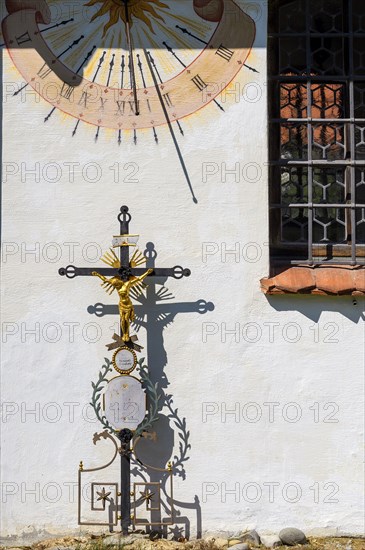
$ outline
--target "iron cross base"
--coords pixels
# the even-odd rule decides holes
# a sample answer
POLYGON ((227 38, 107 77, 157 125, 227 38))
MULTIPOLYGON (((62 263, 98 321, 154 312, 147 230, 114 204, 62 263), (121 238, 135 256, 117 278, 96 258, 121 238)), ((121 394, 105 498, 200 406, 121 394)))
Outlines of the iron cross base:
MULTIPOLYGON (((122 533, 126 535, 131 522, 130 483, 130 459, 131 449, 130 444, 133 437, 133 432, 127 428, 125 428, 116 433, 121 443, 120 456, 121 454, 121 469, 120 473, 121 487, 121 513, 120 517, 122 533)), ((111 277, 115 276, 119 277, 123 280, 128 280, 133 276, 140 276, 145 272, 145 268, 131 267, 129 253, 129 248, 136 245, 136 243, 131 244, 115 245, 120 247, 120 265, 117 269, 112 267, 106 268, 98 268, 98 272, 102 275, 111 277)), ((154 268, 147 277, 171 277, 177 279, 190 276, 191 271, 180 266, 176 266, 172 268, 154 268)), ((79 268, 69 264, 66 268, 59 268, 59 275, 72 279, 79 276, 92 276, 96 268, 84 267, 79 268)), ((128 243, 128 237, 136 237, 129 234, 129 224, 131 220, 128 206, 122 206, 118 218, 120 225, 120 233, 119 237, 125 237, 122 241, 128 243)), ((129 341, 124 344, 138 351, 139 346, 135 342, 135 337, 132 336, 129 341)), ((121 336, 115 335, 112 338, 117 342, 120 340, 121 336)), ((107 349, 111 349, 115 344, 109 344, 107 349)))
POLYGON ((130 460, 131 450, 130 443, 133 437, 133 432, 126 428, 118 432, 117 436, 121 443, 120 455, 121 459, 120 479, 121 487, 121 529, 123 535, 128 535, 128 530, 131 523, 130 510, 130 460))

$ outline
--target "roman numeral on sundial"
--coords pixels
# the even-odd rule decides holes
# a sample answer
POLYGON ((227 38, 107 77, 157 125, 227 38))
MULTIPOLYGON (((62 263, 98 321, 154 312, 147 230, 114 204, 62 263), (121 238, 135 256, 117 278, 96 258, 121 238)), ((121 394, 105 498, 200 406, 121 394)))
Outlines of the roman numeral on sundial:
POLYGON ((200 76, 201 75, 196 75, 195 77, 191 79, 192 81, 197 87, 200 91, 203 91, 208 86, 200 76))
MULTIPOLYGON (((113 70, 115 63, 115 54, 113 54, 111 60, 109 64, 109 70, 106 84, 107 88, 109 86, 113 70)), ((100 131, 100 126, 98 126, 95 136, 95 142, 97 142, 99 137, 100 131)), ((104 100, 100 97, 101 102, 101 106, 100 106, 99 110, 103 110, 105 104, 107 100, 102 101, 104 100)), ((104 60, 104 56, 105 52, 104 52, 102 60, 100 60, 99 65, 100 67, 104 60)))
POLYGON ((125 105, 125 101, 119 100, 116 101, 117 107, 117 111, 115 113, 116 116, 125 114, 124 113, 125 105))
MULTIPOLYGON (((40 30, 39 33, 43 33, 52 29, 57 28, 61 26, 63 26, 69 23, 74 21, 74 18, 70 18, 72 19, 61 21, 63 22, 58 23, 40 30)), ((6 43, 2 43, 1 45, 0 43, 0 47, 4 47, 6 43)), ((19 38, 21 38, 20 36, 19 38)))
MULTIPOLYGON (((143 85, 144 88, 146 88, 146 83, 143 69, 143 65, 139 54, 137 52, 137 57, 138 63, 137 61, 138 67, 140 72, 143 85)), ((151 108, 149 99, 147 99, 147 105, 149 112, 151 112, 151 108)))
POLYGON ((32 39, 31 38, 28 31, 27 31, 21 35, 17 37, 16 38, 17 43, 19 46, 28 42, 31 42, 32 39))
MULTIPOLYGON (((47 64, 48 63, 44 63, 44 64, 38 72, 37 74, 39 77, 43 79, 47 77, 52 71, 47 64)), ((79 72, 89 59, 96 48, 96 46, 93 46, 93 47, 86 55, 84 59, 81 64, 76 71, 76 74, 80 73, 79 72)), ((57 57, 58 60, 77 44, 79 43, 82 38, 84 38, 83 35, 82 37, 75 41, 65 50, 60 54, 57 57)))
POLYGON ((87 107, 87 102, 89 98, 92 95, 87 92, 88 91, 83 91, 82 95, 78 103, 78 105, 83 105, 86 109, 87 107))
MULTIPOLYGON (((201 92, 208 87, 208 86, 200 76, 201 75, 196 75, 195 77, 191 79, 192 81, 197 87, 201 92)), ((224 112, 224 109, 220 103, 215 99, 213 101, 217 106, 220 110, 224 112)))
POLYGON ((108 101, 108 98, 101 98, 103 97, 99 98, 100 100, 100 104, 99 111, 103 111, 105 110, 105 106, 108 101))
MULTIPOLYGON (((234 53, 230 50, 222 45, 221 45, 216 52, 216 54, 221 56, 222 58, 227 60, 229 62, 234 53)), ((184 34, 186 34, 191 37, 203 44, 208 45, 209 43, 189 31, 185 28, 181 27, 178 25, 176 25, 176 29, 177 28, 184 34)), ((242 63, 243 66, 250 70, 254 72, 259 73, 256 69, 250 66, 245 63, 242 63)), ((221 106, 217 105, 221 108, 221 106)))
MULTIPOLYGON (((127 101, 122 101, 122 106, 123 104, 122 110, 123 108, 123 114, 125 114, 126 108, 127 103, 129 107, 128 115, 130 116, 134 116, 136 113, 136 106, 134 101, 133 100, 129 100, 127 101)), ((139 108, 139 100, 138 102, 138 110, 139 108)))
MULTIPOLYGON (((64 83, 61 90, 60 95, 67 99, 71 99, 74 89, 74 87, 64 83)), ((77 45, 78 45, 80 41, 84 39, 84 35, 81 35, 78 39, 74 40, 66 49, 57 56, 57 59, 59 59, 77 45)), ((86 57, 82 63, 77 71, 77 74, 84 64, 91 55, 96 47, 95 45, 86 57)), ((50 119, 56 109, 54 107, 43 121, 46 122, 50 119)), ((42 72, 47 72, 44 65, 41 69, 42 72)), ((47 75, 43 77, 44 79, 47 75)))
MULTIPOLYGON (((75 90, 75 87, 70 85, 64 84, 62 87, 60 94, 63 97, 70 100, 75 90)), ((96 48, 95 44, 90 51, 86 55, 84 59, 78 68, 76 72, 77 75, 82 68, 90 58, 96 48)), ((84 91, 79 102, 80 105, 83 99, 85 107, 87 106, 87 99, 91 95, 84 91)), ((83 36, 76 41, 68 48, 60 55, 64 54, 68 51, 83 38, 83 36)), ((45 122, 49 120, 55 109, 52 110, 46 118, 45 122)), ((74 130, 73 136, 76 133, 78 125, 80 121, 78 121, 74 130)), ((41 69, 48 74, 46 76, 49 74, 44 65, 41 69)))
POLYGON ((47 64, 48 63, 44 63, 44 64, 38 72, 37 75, 42 79, 46 78, 52 71, 47 64))
MULTIPOLYGON (((163 81, 157 67, 154 59, 149 51, 145 53, 150 64, 150 68, 153 79, 155 80, 155 76, 156 74, 160 82, 160 84, 163 84, 163 81), (153 70, 155 71, 155 75, 153 74, 153 70)), ((176 120, 179 130, 182 135, 184 135, 184 133, 181 125, 179 121, 180 120, 176 120)), ((165 110, 165 107, 164 102, 162 105, 165 110)), ((160 97, 162 97, 161 92, 159 92, 160 97)))
MULTIPOLYGON (((45 79, 52 71, 49 67, 47 63, 44 63, 42 67, 39 70, 37 74, 40 78, 45 79)), ((70 50, 84 38, 84 36, 81 36, 80 38, 76 40, 67 48, 56 57, 56 59, 59 59, 64 55, 70 50)), ((12 95, 16 96, 29 86, 28 82, 12 95)))
MULTIPOLYGON (((138 65, 140 72, 143 84, 143 87, 146 88, 146 83, 143 69, 143 65, 140 56, 141 55, 137 53, 138 65)), ((154 138, 156 143, 158 143, 158 136, 155 128, 154 126, 152 127, 154 138)), ((149 99, 147 99, 147 106, 149 110, 150 113, 151 111, 151 107, 149 99)))
MULTIPOLYGON (((128 102, 130 111, 129 112, 129 116, 136 115, 136 105, 134 101, 129 100, 128 102)), ((138 112, 140 112, 140 108, 139 106, 140 102, 138 100, 137 104, 137 108, 138 112)))
MULTIPOLYGON (((105 50, 99 60, 98 66, 94 74, 92 81, 94 83, 103 64, 105 59, 106 53, 106 51, 105 50)), ((78 120, 73 131, 72 136, 76 136, 75 135, 78 129, 79 123, 80 125, 81 120, 78 120)), ((85 103, 87 100, 88 99, 85 99, 85 103)))
POLYGON ((216 50, 216 55, 220 56, 222 58, 228 62, 231 60, 235 52, 227 48, 221 44, 217 51, 216 50))
POLYGON ((75 89, 74 86, 69 85, 65 83, 64 83, 61 90, 60 95, 66 99, 70 100, 73 95, 75 89))

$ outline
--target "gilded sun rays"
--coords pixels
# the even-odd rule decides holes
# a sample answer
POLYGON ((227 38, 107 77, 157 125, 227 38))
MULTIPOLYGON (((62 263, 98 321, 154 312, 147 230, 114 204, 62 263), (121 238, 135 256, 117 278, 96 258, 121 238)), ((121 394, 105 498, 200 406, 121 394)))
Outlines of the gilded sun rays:
MULTIPOLYGON (((131 25, 133 25, 133 19, 138 19, 144 22, 149 28, 152 33, 154 33, 151 17, 164 22, 163 16, 154 8, 163 9, 169 9, 169 6, 159 0, 129 0, 128 5, 131 21, 131 25)), ((101 4, 100 9, 96 12, 92 18, 93 21, 98 18, 109 14, 109 21, 104 25, 103 36, 105 36, 108 30, 120 20, 126 23, 126 18, 125 5, 123 0, 88 0, 90 1, 84 5, 93 7, 101 4)))

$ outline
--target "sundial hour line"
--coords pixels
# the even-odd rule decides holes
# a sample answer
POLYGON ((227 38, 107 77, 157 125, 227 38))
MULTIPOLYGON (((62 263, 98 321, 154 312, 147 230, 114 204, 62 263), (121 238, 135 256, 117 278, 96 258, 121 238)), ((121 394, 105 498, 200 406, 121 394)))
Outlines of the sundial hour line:
MULTIPOLYGON (((165 50, 165 57, 171 56, 176 63, 175 69, 183 69, 170 77, 164 73, 171 68, 155 62, 154 70, 166 103, 171 122, 177 124, 182 136, 181 119, 198 112, 201 108, 219 98, 217 90, 208 90, 208 101, 200 91, 192 89, 190 80, 197 72, 208 82, 230 82, 243 66, 251 47, 254 36, 254 21, 232 0, 224 0, 226 9, 221 11, 214 6, 214 15, 201 8, 201 0, 192 0, 195 13, 184 19, 166 0, 84 0, 86 5, 98 7, 90 11, 90 34, 97 36, 101 29, 109 63, 115 51, 114 72, 118 82, 114 85, 112 76, 109 84, 114 90, 107 89, 106 82, 109 68, 101 69, 94 87, 88 70, 80 76, 64 60, 58 61, 52 47, 63 42, 54 34, 43 32, 62 23, 67 24, 66 20, 48 27, 41 23, 36 11, 24 9, 15 9, 16 2, 7 2, 8 15, 3 23, 7 47, 14 52, 12 60, 28 84, 47 102, 52 110, 44 120, 48 121, 56 110, 74 118, 71 131, 74 136, 81 126, 79 120, 98 130, 97 135, 101 134, 103 128, 114 128, 119 145, 125 131, 130 131, 135 143, 139 129, 151 128, 155 141, 160 137, 159 126, 166 125, 165 114, 159 107, 156 90, 149 80, 148 69, 144 60, 137 66, 138 55, 133 40, 142 32, 145 38, 152 37, 145 24, 152 32, 156 22, 161 32, 160 45, 152 44, 165 50), (35 48, 34 58, 52 68, 52 72, 44 81, 44 85, 38 89, 39 79, 35 78, 34 67, 27 63, 25 52, 30 48, 35 48), (187 44, 196 41, 201 52, 192 61, 181 55, 175 43, 181 41, 180 33, 184 34, 183 43, 187 44), (50 98, 44 92, 53 81, 56 76, 57 96, 50 98), (144 22, 130 38, 127 46, 125 38, 128 30, 132 32, 132 23, 137 26, 137 20, 144 22), (217 23, 216 29, 211 23, 201 27, 194 25, 197 16, 202 20, 217 23), (125 51, 124 74, 119 53, 123 47, 125 51), (177 28, 164 18, 168 14, 178 23, 177 28), (187 97, 180 93, 174 94, 174 90, 189 89, 187 97), (108 100, 101 112, 100 96, 108 100), (109 36, 109 29, 114 26, 116 36, 109 36), (130 82, 126 83, 127 70, 129 64, 130 82), (117 104, 123 101, 125 105, 121 112, 117 104), (143 76, 149 86, 143 89, 143 76), (242 35, 246 36, 245 40, 238 38, 242 35), (215 54, 219 58, 216 63, 214 59, 215 54), (232 41, 229 47, 223 45, 232 41), (136 88, 137 81, 141 89, 136 88), (229 28, 232 32, 229 39, 229 28)), ((77 34, 82 22, 75 17, 74 23, 68 22, 66 36, 77 34)), ((73 66, 77 54, 76 50, 71 60, 73 66)), ((81 58, 75 65, 83 63, 81 58)), ((215 4, 215 0, 206 0, 215 4)), ((80 47, 83 55, 86 51, 80 47)), ((222 106, 215 103, 222 110, 222 106)))
MULTIPOLYGON (((95 82, 99 72, 100 71, 105 60, 106 52, 104 49, 102 56, 99 59, 98 65, 94 74, 92 81, 93 83, 95 82)), ((81 121, 81 119, 79 119, 76 124, 72 134, 73 137, 76 134, 78 127, 81 121)), ((83 95, 85 99, 84 100, 86 104, 87 102, 87 98, 88 96, 86 91, 84 91, 83 95)))
MULTIPOLYGON (((39 29, 39 33, 43 33, 47 31, 51 30, 58 27, 67 25, 69 23, 74 21, 74 18, 70 18, 72 19, 65 20, 61 22, 45 28, 40 30, 39 29)), ((1 45, 0 43, 0 48, 5 46, 7 44, 3 43, 1 45)))
MULTIPOLYGON (((142 80, 143 86, 146 90, 146 82, 143 69, 143 65, 141 59, 140 54, 137 54, 138 64, 142 80)), ((154 138, 157 145, 158 143, 158 136, 155 127, 154 126, 152 127, 154 138)), ((149 99, 147 99, 147 106, 150 112, 151 112, 151 108, 149 99)))
MULTIPOLYGON (((61 94, 62 96, 65 89, 65 95, 62 97, 67 97, 67 94, 70 98, 73 93, 74 89, 71 85, 64 84, 61 90, 61 94)), ((93 46, 92 50, 88 53, 83 61, 77 70, 75 74, 78 74, 89 59, 96 48, 96 46, 93 46)), ((83 39, 84 39, 84 34, 78 39, 76 40, 67 48, 60 54, 60 57, 65 54, 69 51, 83 39)), ((56 107, 54 107, 45 118, 43 122, 48 122, 48 121, 56 110, 56 107)))
POLYGON ((109 65, 109 71, 107 81, 107 87, 109 87, 110 82, 113 70, 115 57, 115 54, 112 54, 112 58, 109 65))
POLYGON ((133 94, 135 106, 135 113, 137 117, 139 114, 139 105, 137 93, 137 87, 135 73, 133 54, 133 48, 131 32, 131 25, 128 0, 123 0, 125 8, 125 22, 127 42, 129 51, 130 64, 131 80, 131 87, 133 90, 133 94))
MULTIPOLYGON (((176 29, 177 27, 183 34, 187 34, 189 36, 193 38, 201 43, 205 44, 206 46, 209 45, 209 42, 205 41, 189 31, 189 30, 178 25, 176 25, 176 29)), ((229 50, 222 45, 218 48, 218 49, 216 53, 221 56, 225 58, 228 61, 231 55, 227 53, 231 50, 229 50), (224 54, 224 50, 226 50, 226 54, 224 54)), ((245 63, 242 63, 242 67, 243 66, 250 70, 254 72, 259 73, 259 71, 245 63)), ((178 57, 177 57, 173 51, 170 52, 182 63, 178 57)), ((166 46, 169 51, 171 50, 166 46)))
POLYGON ((208 42, 195 35, 189 31, 189 30, 178 25, 176 25, 176 29, 177 27, 182 33, 192 37, 201 43, 205 44, 203 45, 208 45, 208 42))
MULTIPOLYGON (((115 63, 115 55, 113 52, 111 60, 109 64, 109 68, 106 83, 107 88, 109 86, 114 67, 115 63)), ((106 104, 109 100, 108 98, 99 97, 100 104, 100 108, 99 109, 100 113, 102 113, 104 109, 106 104)), ((95 144, 97 142, 99 137, 100 131, 100 125, 98 125, 94 140, 95 140, 95 144)), ((103 55, 102 62, 104 62, 104 53, 103 55)))
POLYGON ((187 66, 178 56, 175 52, 173 48, 171 47, 164 41, 163 44, 168 51, 173 55, 184 68, 188 67, 187 66))
MULTIPOLYGON (((57 56, 56 55, 56 59, 59 59, 67 53, 84 38, 83 34, 79 39, 75 40, 62 52, 57 56)), ((45 63, 42 68, 38 71, 38 75, 42 78, 51 72, 53 71, 48 67, 46 63, 45 63)), ((16 96, 29 86, 29 83, 27 83, 17 91, 15 92, 14 92, 13 96, 16 96)), ((84 63, 83 63, 79 69, 75 72, 77 73, 80 71, 84 63)), ((95 45, 93 49, 97 48, 96 47, 95 45)))
MULTIPOLYGON (((155 71, 158 78, 160 82, 160 84, 163 84, 163 81, 160 74, 155 61, 150 52, 149 50, 148 53, 148 54, 150 62, 152 66, 155 71)), ((176 122, 179 128, 181 134, 184 135, 184 134, 180 121, 176 120, 176 122)), ((158 94, 161 95, 161 93, 158 94)))

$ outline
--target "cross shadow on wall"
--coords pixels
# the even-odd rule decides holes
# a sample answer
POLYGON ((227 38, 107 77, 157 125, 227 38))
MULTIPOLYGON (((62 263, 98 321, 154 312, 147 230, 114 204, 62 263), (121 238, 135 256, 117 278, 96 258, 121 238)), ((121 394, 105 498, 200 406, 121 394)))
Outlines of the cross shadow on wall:
MULTIPOLYGON (((137 333, 142 328, 146 329, 147 339, 146 357, 152 383, 156 385, 159 398, 160 411, 159 418, 152 428, 152 432, 138 441, 138 459, 133 459, 131 474, 146 485, 146 491, 152 488, 151 493, 155 484, 160 484, 162 494, 159 506, 154 507, 147 501, 147 509, 151 513, 149 522, 156 525, 145 525, 147 532, 151 532, 161 525, 162 535, 178 540, 191 537, 190 521, 188 511, 195 514, 197 533, 193 535, 200 539, 202 531, 201 509, 198 494, 190 503, 176 500, 169 490, 169 477, 165 470, 167 463, 173 461, 173 476, 186 479, 185 463, 190 459, 191 446, 189 441, 190 435, 185 418, 181 417, 173 402, 173 397, 166 390, 170 384, 164 370, 168 360, 164 344, 164 332, 174 321, 176 316, 189 313, 203 314, 214 310, 214 304, 203 299, 193 302, 173 302, 174 296, 165 285, 167 278, 161 277, 152 277, 149 281, 145 294, 140 294, 136 299, 134 328, 137 333), (174 522, 171 526, 166 523, 173 507, 174 513, 174 522)), ((108 315, 119 316, 118 306, 98 303, 88 307, 88 312, 101 317, 108 315)), ((146 268, 155 268, 157 253, 153 243, 147 243, 144 254, 147 260, 146 268)), ((143 490, 136 498, 137 506, 144 505, 143 490)), ((143 521, 138 526, 143 527, 143 521)))

